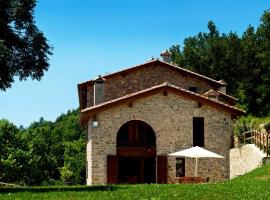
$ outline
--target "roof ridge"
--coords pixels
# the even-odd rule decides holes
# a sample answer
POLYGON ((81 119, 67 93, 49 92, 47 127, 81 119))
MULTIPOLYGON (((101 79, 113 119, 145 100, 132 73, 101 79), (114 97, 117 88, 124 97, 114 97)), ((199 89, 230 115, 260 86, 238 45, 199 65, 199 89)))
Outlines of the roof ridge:
MULTIPOLYGON (((132 67, 128 67, 124 69, 101 76, 99 78, 106 78, 115 74, 121 73, 125 73, 124 72, 132 69, 135 68, 146 65, 150 63, 159 62, 164 64, 168 66, 170 66, 183 71, 187 73, 189 73, 198 77, 200 77, 209 81, 213 82, 222 86, 222 85, 226 85, 224 83, 200 74, 195 72, 181 67, 174 64, 159 60, 160 59, 152 59, 154 60, 147 61, 144 63, 133 66, 132 67)), ((77 84, 79 85, 88 84, 86 83, 91 83, 96 80, 94 79, 93 79, 77 84)))

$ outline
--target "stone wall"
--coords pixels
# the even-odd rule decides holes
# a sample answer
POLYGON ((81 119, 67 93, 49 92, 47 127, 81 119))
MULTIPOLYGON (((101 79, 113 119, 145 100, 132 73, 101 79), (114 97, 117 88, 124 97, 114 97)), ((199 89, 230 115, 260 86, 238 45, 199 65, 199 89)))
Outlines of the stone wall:
MULTIPOLYGON (((206 82, 190 76, 188 75, 184 75, 178 70, 168 67, 163 64, 157 65, 153 63, 153 65, 135 70, 131 73, 121 74, 116 75, 107 79, 104 83, 105 84, 104 89, 105 90, 104 97, 105 102, 122 96, 154 86, 166 82, 187 89, 190 87, 197 87, 197 92, 201 94, 213 88, 206 82)), ((87 107, 93 106, 93 85, 89 85, 87 88, 87 107)))
POLYGON ((263 159, 263 158, 267 156, 259 150, 254 144, 247 144, 240 147, 231 149, 230 152, 230 177, 231 179, 237 176, 242 175, 262 165, 263 159))
MULTIPOLYGON (((125 123, 131 120, 141 120, 149 124, 153 129, 156 135, 156 143, 157 155, 164 155, 187 148, 192 147, 193 142, 192 137, 193 133, 192 126, 192 117, 204 117, 205 127, 205 148, 221 155, 226 159, 199 159, 198 166, 198 176, 210 177, 210 181, 224 180, 229 178, 229 152, 231 144, 231 116, 230 114, 205 105, 199 108, 197 102, 180 96, 175 94, 169 93, 166 97, 160 93, 154 95, 133 101, 132 108, 125 104, 119 105, 101 112, 97 116, 99 127, 92 127, 90 121, 88 128, 87 158, 88 164, 88 175, 87 184, 106 184, 107 180, 106 175, 107 165, 106 160, 108 155, 116 155, 116 139, 119 128, 125 123)), ((168 179, 175 177, 175 158, 169 156, 168 163, 168 179)), ((194 176, 195 159, 186 159, 186 176, 194 176)))

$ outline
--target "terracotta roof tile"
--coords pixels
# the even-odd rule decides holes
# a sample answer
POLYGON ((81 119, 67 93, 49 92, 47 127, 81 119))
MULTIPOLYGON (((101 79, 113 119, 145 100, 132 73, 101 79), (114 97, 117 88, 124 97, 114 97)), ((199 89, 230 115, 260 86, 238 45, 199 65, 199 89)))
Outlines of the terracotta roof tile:
MULTIPOLYGON (((165 62, 158 59, 154 59, 146 62, 142 64, 136 65, 132 67, 127 68, 113 73, 105 75, 100 77, 101 78, 107 79, 113 76, 118 74, 125 73, 128 71, 142 67, 143 67, 152 63, 153 63, 157 62, 162 63, 173 68, 181 71, 194 76, 205 80, 211 82, 220 86, 222 86, 226 85, 226 83, 219 81, 213 79, 203 75, 197 73, 180 67, 174 64, 165 62)), ((91 84, 96 80, 94 79, 95 80, 91 80, 84 82, 83 82, 77 85, 81 86, 89 84, 91 84)))
MULTIPOLYGON (((81 113, 84 114, 90 112, 97 112, 101 110, 99 109, 106 109, 109 105, 109 107, 114 105, 115 103, 124 101, 134 97, 139 97, 143 94, 163 88, 167 88, 172 89, 179 93, 186 94, 191 98, 196 98, 202 101, 211 103, 216 106, 220 106, 226 108, 230 111, 236 113, 236 115, 242 115, 246 112, 242 110, 235 107, 219 101, 211 99, 199 94, 182 88, 165 82, 165 83, 148 88, 143 90, 126 95, 109 101, 90 107, 81 110, 81 113)), ((81 121, 82 123, 82 118, 81 121)))
POLYGON ((213 92, 221 95, 226 97, 235 101, 239 100, 238 99, 234 97, 220 91, 216 91, 212 89, 210 89, 210 90, 204 93, 203 96, 206 96, 213 92))

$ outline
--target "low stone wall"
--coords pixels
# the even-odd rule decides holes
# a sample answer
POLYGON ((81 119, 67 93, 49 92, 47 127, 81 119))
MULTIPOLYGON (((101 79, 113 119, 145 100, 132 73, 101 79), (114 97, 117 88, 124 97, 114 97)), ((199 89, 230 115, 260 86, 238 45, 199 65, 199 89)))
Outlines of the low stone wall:
POLYGON ((253 144, 247 144, 240 147, 231 149, 230 152, 230 179, 231 179, 237 176, 242 175, 262 165, 263 159, 266 155, 261 151, 253 144))

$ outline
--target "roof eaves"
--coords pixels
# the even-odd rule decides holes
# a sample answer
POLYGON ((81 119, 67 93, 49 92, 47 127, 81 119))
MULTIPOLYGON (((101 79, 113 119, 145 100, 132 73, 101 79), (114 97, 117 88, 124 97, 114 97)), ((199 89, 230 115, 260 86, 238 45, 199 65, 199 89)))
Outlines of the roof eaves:
POLYGON ((238 99, 234 97, 224 93, 220 91, 217 91, 218 93, 222 95, 232 99, 236 101, 238 100, 238 99))
POLYGON ((112 104, 116 102, 130 98, 147 92, 150 91, 164 87, 168 87, 171 88, 196 96, 207 101, 213 102, 231 109, 236 110, 243 113, 244 115, 245 111, 242 110, 235 107, 219 101, 218 100, 210 99, 204 96, 199 94, 182 88, 165 82, 165 83, 151 87, 147 89, 143 90, 133 93, 117 98, 91 107, 86 108, 81 111, 83 113, 88 111, 97 109, 107 105, 112 104))

